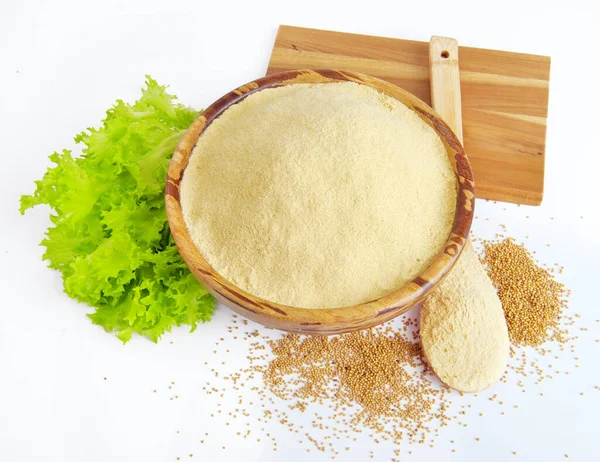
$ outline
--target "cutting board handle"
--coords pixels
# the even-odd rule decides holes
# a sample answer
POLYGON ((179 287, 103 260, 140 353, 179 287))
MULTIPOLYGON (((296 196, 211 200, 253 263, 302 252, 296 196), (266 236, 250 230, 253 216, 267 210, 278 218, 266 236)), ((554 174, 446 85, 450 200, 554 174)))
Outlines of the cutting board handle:
POLYGON ((433 36, 430 41, 429 52, 430 74, 430 85, 432 106, 442 117, 454 132, 462 143, 463 139, 461 94, 459 68, 458 53, 459 49, 457 40, 445 37, 433 36))

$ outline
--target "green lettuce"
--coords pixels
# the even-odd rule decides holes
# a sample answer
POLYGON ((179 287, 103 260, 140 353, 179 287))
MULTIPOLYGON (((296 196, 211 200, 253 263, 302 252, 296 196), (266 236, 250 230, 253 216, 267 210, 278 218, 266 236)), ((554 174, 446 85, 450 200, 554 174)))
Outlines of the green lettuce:
POLYGON ((49 261, 49 267, 59 270, 63 276, 65 292, 71 297, 95 308, 95 312, 88 315, 92 322, 115 334, 125 343, 136 333, 146 336, 155 342, 174 325, 190 325, 193 332, 198 323, 210 320, 214 309, 214 299, 194 278, 179 255, 169 230, 164 207, 164 188, 169 160, 181 136, 200 113, 175 102, 176 97, 167 93, 165 88, 146 75, 146 85, 139 100, 132 105, 119 100, 108 110, 100 128, 91 128, 75 137, 75 141, 83 146, 81 155, 74 158, 69 150, 51 154, 50 159, 54 164, 36 184, 35 194, 21 197, 21 212, 39 204, 48 204, 52 211, 50 217, 52 224, 41 244, 47 248, 43 259, 49 261))

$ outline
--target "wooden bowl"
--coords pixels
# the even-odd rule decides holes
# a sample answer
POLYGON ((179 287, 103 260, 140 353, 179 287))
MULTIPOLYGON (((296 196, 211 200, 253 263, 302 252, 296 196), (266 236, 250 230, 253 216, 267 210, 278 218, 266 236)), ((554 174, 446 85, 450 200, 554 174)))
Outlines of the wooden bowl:
POLYGON ((459 256, 466 242, 472 221, 474 204, 474 187, 472 169, 459 140, 445 122, 426 104, 411 94, 383 80, 357 73, 326 69, 288 71, 264 77, 237 88, 212 104, 190 127, 181 140, 170 162, 165 193, 166 210, 170 228, 180 252, 187 265, 199 282, 221 302, 241 315, 265 325, 287 331, 316 334, 336 334, 369 327, 388 321, 418 304, 448 273, 459 256), (195 145, 205 129, 228 108, 253 93, 263 89, 301 83, 333 83, 342 81, 350 81, 366 85, 397 99, 413 110, 438 133, 445 147, 457 178, 458 197, 453 227, 444 248, 421 274, 400 288, 376 300, 348 307, 328 309, 308 309, 282 305, 259 298, 237 287, 217 273, 207 262, 193 243, 184 221, 180 199, 180 183, 195 145))

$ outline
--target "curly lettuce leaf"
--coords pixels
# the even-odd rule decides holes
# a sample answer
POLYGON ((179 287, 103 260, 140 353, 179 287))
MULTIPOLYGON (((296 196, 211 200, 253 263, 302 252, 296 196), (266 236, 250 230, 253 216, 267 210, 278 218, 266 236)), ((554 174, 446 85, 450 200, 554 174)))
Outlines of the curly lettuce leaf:
POLYGON ((35 194, 21 196, 21 212, 40 204, 49 205, 52 211, 50 218, 53 223, 41 244, 46 247, 44 259, 49 261, 49 267, 61 271, 66 294, 95 308, 95 312, 89 315, 92 321, 126 342, 136 333, 147 337, 155 342, 174 325, 189 325, 193 331, 198 323, 210 320, 214 309, 214 299, 194 278, 182 260, 169 233, 164 206, 163 191, 169 160, 181 136, 200 113, 175 102, 176 97, 167 93, 165 88, 147 75, 141 98, 131 105, 119 100, 108 110, 100 128, 90 128, 76 136, 75 141, 83 146, 80 157, 73 157, 70 151, 55 152, 49 158, 54 164, 36 184, 35 194))

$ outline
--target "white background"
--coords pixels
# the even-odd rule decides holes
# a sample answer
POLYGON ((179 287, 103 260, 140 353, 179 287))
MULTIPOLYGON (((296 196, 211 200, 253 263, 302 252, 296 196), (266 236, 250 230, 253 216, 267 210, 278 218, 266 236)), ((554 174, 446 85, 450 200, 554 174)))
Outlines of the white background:
MULTIPOLYGON (((493 235, 500 223, 507 224, 510 234, 524 240, 543 262, 566 266, 562 279, 573 292, 571 310, 582 316, 577 327, 588 327, 576 343, 579 369, 570 354, 564 354, 553 366, 570 371, 524 393, 513 383, 497 385, 486 395, 464 397, 457 403, 473 405, 467 428, 454 425, 441 430, 436 447, 403 445, 403 460, 543 461, 600 460, 600 401, 599 342, 598 260, 600 256, 598 202, 600 160, 598 120, 600 47, 596 35, 598 18, 590 6, 595 2, 445 1, 293 2, 116 1, 86 2, 3 0, 0 4, 0 288, 0 461, 170 461, 177 460, 298 460, 331 460, 329 456, 310 452, 276 422, 271 424, 280 449, 277 453, 254 439, 240 439, 235 429, 209 417, 215 401, 200 390, 211 375, 204 362, 232 320, 229 310, 219 306, 213 321, 189 335, 182 327, 156 345, 137 337, 125 346, 86 318, 89 309, 64 296, 59 274, 47 269, 41 259, 43 249, 37 245, 49 223, 47 210, 38 208, 21 217, 17 212, 19 195, 30 192, 48 166, 47 156, 54 150, 72 147, 72 137, 86 127, 96 125, 115 99, 136 100, 146 72, 165 84, 186 104, 200 109, 236 86, 264 74, 279 23, 419 40, 438 34, 455 37, 464 45, 552 55, 545 200, 540 208, 496 205, 479 201, 474 233, 484 237, 493 235), (486 398, 499 392, 506 403, 505 416, 486 398), (179 400, 170 401, 169 382, 175 381, 179 400)), ((373 449, 377 460, 389 460, 391 449, 364 439, 337 460, 365 460, 373 449)), ((231 340, 228 367, 243 366, 246 346, 231 340)))

